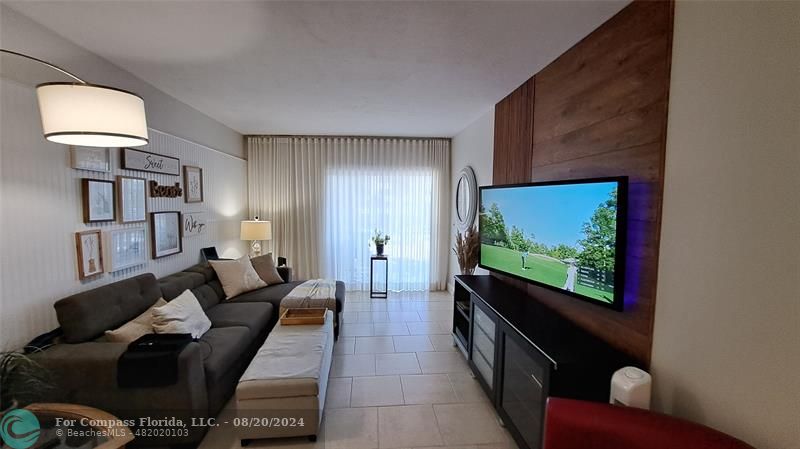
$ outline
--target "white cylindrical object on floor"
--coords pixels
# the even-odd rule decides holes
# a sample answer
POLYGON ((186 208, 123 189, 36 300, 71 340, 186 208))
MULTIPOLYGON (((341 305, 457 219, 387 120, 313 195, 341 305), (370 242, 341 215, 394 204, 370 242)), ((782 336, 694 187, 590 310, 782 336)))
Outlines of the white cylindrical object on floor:
POLYGON ((650 409, 650 403, 652 379, 648 373, 636 367, 624 367, 614 373, 611 380, 610 404, 614 404, 645 409, 650 409))

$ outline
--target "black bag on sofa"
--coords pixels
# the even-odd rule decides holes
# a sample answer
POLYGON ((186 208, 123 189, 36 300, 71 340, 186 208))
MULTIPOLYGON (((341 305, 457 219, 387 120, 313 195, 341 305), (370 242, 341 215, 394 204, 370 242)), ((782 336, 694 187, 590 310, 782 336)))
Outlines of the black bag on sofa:
POLYGON ((126 351, 120 357, 117 364, 117 385, 122 388, 158 387, 172 385, 178 381, 178 358, 183 349, 194 340, 190 334, 147 334, 130 343, 126 351))

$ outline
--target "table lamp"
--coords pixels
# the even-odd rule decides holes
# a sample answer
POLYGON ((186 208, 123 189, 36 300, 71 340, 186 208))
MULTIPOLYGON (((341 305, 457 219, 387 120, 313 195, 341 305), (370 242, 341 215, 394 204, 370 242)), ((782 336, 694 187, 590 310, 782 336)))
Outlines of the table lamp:
POLYGON ((251 248, 252 256, 257 257, 261 255, 261 240, 272 240, 272 227, 270 221, 260 221, 257 215, 254 220, 245 220, 241 221, 240 239, 243 240, 252 241, 251 248))

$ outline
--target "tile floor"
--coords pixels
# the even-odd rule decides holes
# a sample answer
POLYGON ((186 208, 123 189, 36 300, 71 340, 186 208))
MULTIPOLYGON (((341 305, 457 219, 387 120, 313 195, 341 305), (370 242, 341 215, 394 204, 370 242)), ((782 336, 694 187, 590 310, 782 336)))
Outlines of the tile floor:
MULTIPOLYGON (((253 441, 247 448, 342 449, 400 449, 423 448, 452 449, 517 449, 507 431, 500 426, 486 396, 472 376, 464 358, 453 345, 451 330, 453 299, 447 292, 390 293, 389 299, 370 299, 367 292, 348 292, 340 339, 336 344, 321 434, 315 444, 304 438, 253 441)), ((239 442, 229 428, 221 427, 210 430, 200 447, 204 449, 239 448, 239 442)), ((230 402, 222 415, 234 416, 230 402)))

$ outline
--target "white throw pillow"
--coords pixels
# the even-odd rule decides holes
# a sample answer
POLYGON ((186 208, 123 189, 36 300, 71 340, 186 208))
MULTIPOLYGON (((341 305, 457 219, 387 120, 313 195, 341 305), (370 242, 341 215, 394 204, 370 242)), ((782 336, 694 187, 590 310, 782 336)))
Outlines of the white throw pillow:
POLYGON ((153 310, 157 307, 165 306, 167 303, 163 298, 159 298, 151 307, 137 317, 114 330, 109 330, 105 331, 105 340, 111 342, 130 343, 143 336, 154 332, 153 327, 153 310))
POLYGON ((191 334, 193 338, 199 338, 211 328, 211 322, 204 312, 199 302, 193 293, 189 290, 185 290, 183 293, 162 307, 157 307, 153 309, 153 328, 155 332, 159 334, 174 333, 191 334))
POLYGON ((208 261, 215 271, 219 279, 227 299, 232 298, 243 293, 267 286, 267 283, 261 279, 251 263, 249 256, 246 255, 235 260, 224 260, 208 261))

